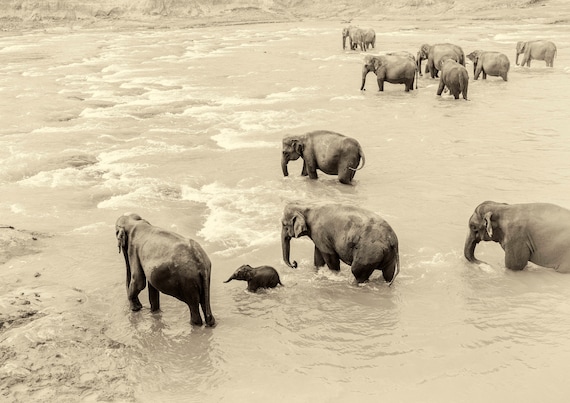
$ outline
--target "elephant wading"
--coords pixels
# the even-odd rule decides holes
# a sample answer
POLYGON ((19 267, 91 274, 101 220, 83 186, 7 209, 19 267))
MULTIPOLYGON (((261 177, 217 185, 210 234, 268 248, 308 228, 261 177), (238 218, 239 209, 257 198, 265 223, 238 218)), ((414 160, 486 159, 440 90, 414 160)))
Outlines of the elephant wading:
POLYGON ((187 304, 190 310, 191 324, 199 326, 203 324, 199 308, 200 304, 204 315, 205 321, 208 326, 215 326, 215 319, 210 308, 210 285, 211 263, 206 253, 196 241, 185 238, 177 234, 154 226, 136 214, 129 214, 119 217, 116 223, 116 235, 118 242, 119 252, 123 252, 126 265, 126 279, 127 293, 132 311, 138 311, 143 307, 137 295, 145 288, 148 281, 148 294, 152 312, 160 310, 159 292, 170 295, 187 304))
POLYGON ((469 233, 465 242, 464 255, 469 262, 482 263, 476 259, 474 254, 476 246, 480 241, 492 241, 500 243, 505 252, 505 266, 512 270, 523 270, 529 261, 543 267, 552 268, 561 272, 570 272, 570 210, 552 204, 542 203, 514 204, 497 203, 492 201, 486 201, 477 206, 469 221, 469 233))
POLYGON ((362 82, 360 90, 365 90, 366 75, 372 71, 376 74, 378 83, 379 91, 384 91, 384 81, 394 84, 404 84, 406 92, 414 89, 413 87, 416 76, 416 65, 413 59, 406 55, 389 54, 380 56, 365 56, 364 63, 362 70, 362 82))
POLYGON ((467 100, 468 84, 468 73, 465 67, 456 62, 455 60, 447 59, 442 63, 441 72, 441 76, 437 92, 437 95, 440 96, 446 86, 449 90, 451 95, 453 95, 455 99, 458 99, 460 94, 462 94, 464 99, 467 100))
POLYGON ((447 59, 452 59, 465 67, 465 54, 461 47, 448 43, 442 43, 433 45, 423 44, 417 54, 417 67, 420 75, 422 75, 421 68, 422 60, 427 60, 425 71, 426 73, 430 72, 432 78, 438 77, 438 72, 443 61, 447 59))
POLYGON ((521 63, 522 66, 526 65, 530 67, 531 60, 544 60, 547 67, 553 67, 553 61, 557 53, 556 45, 552 41, 538 40, 525 42, 519 41, 516 46, 516 65, 519 65, 518 60, 520 54, 524 54, 521 63))
POLYGON ((223 283, 227 283, 233 280, 240 280, 247 281, 248 285, 248 291, 255 292, 260 288, 274 288, 278 285, 282 285, 278 272, 272 266, 266 266, 252 267, 249 265, 242 265, 237 269, 229 279, 223 283))
POLYGON ((370 47, 375 48, 376 35, 375 31, 371 28, 367 29, 362 29, 354 26, 344 27, 342 32, 343 38, 343 49, 347 48, 346 47, 346 39, 348 36, 349 40, 350 50, 356 50, 359 45, 362 51, 366 51, 370 47))
POLYGON ((374 270, 381 270, 385 281, 391 284, 399 273, 399 263, 398 240, 395 233, 388 223, 375 213, 358 207, 339 204, 311 204, 289 203, 285 206, 282 221, 282 249, 284 262, 290 267, 297 268, 297 262, 290 263, 290 239, 307 236, 314 242, 314 263, 317 268, 326 265, 332 270, 339 271, 341 261, 350 266, 354 276, 359 283, 367 281, 374 270))
POLYGON ((466 56, 473 62, 474 68, 474 80, 477 80, 480 74, 483 73, 483 79, 487 79, 487 75, 502 77, 504 81, 508 81, 507 78, 510 67, 510 62, 508 58, 505 54, 499 52, 476 50, 466 56))
POLYGON ((300 156, 303 160, 302 175, 314 179, 318 179, 317 168, 328 175, 337 175, 340 182, 344 184, 350 184, 355 174, 356 170, 363 169, 365 162, 365 157, 361 147, 357 140, 331 131, 320 130, 311 132, 301 135, 288 136, 282 139, 282 146, 283 144, 281 165, 284 176, 288 176, 288 172, 287 165, 290 160, 297 160, 300 156), (358 167, 361 159, 362 157, 362 166, 358 167))

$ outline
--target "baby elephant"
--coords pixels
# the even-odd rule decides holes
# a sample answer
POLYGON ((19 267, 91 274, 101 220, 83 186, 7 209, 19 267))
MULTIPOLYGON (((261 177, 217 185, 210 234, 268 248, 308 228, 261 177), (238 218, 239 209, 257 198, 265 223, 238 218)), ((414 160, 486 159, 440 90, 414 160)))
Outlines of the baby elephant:
POLYGON ((437 94, 439 97, 446 86, 449 90, 451 95, 453 95, 455 99, 458 99, 460 94, 463 94, 463 98, 467 101, 468 79, 468 73, 465 67, 452 59, 447 59, 441 63, 441 76, 437 94))
POLYGON ((243 280, 248 282, 248 291, 255 292, 260 288, 273 288, 279 285, 283 285, 280 280, 278 272, 272 266, 260 266, 254 268, 248 265, 242 265, 237 269, 229 279, 223 283, 227 283, 233 280, 243 280))

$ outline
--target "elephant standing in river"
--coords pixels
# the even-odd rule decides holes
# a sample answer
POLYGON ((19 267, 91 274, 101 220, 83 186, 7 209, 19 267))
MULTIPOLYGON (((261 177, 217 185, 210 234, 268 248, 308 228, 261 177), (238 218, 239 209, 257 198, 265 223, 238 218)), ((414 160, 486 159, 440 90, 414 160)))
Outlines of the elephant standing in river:
POLYGON ((303 160, 303 166, 301 174, 312 179, 318 179, 317 170, 318 169, 329 175, 338 175, 339 181, 344 184, 350 184, 355 174, 356 170, 363 169, 365 162, 365 158, 361 147, 357 140, 338 133, 324 130, 319 130, 300 135, 294 135, 285 137, 282 142, 282 158, 281 163, 284 176, 288 176, 288 172, 287 165, 290 160, 297 160, 300 156, 303 160), (358 167, 360 163, 362 157, 362 166, 358 167))
POLYGON ((224 283, 227 283, 233 280, 240 280, 247 281, 248 285, 247 289, 251 292, 255 292, 261 288, 274 288, 279 285, 283 285, 280 280, 278 272, 272 266, 266 266, 252 267, 249 265, 242 265, 224 283))
POLYGON ((452 59, 465 67, 465 54, 461 47, 448 43, 442 43, 433 45, 423 44, 417 54, 417 65, 420 76, 421 74, 422 76, 421 67, 422 60, 427 60, 426 69, 425 73, 430 72, 432 78, 436 78, 442 62, 447 59, 452 59))
POLYGON ((364 63, 362 70, 362 79, 361 90, 365 90, 365 83, 367 74, 372 71, 376 74, 379 91, 384 91, 384 81, 394 84, 404 84, 406 92, 414 89, 413 87, 416 77, 416 65, 413 59, 405 55, 388 54, 379 56, 365 56, 364 63))
POLYGON ((508 72, 510 68, 510 62, 507 56, 503 53, 492 51, 475 50, 466 57, 474 63, 474 80, 477 80, 480 74, 483 73, 483 79, 487 79, 487 75, 502 77, 504 81, 507 81, 508 72))
POLYGON ((469 231, 464 248, 464 255, 469 262, 482 263, 475 258, 474 252, 476 245, 481 241, 492 241, 500 243, 505 252, 505 266, 512 270, 523 270, 529 261, 541 266, 554 269, 561 272, 570 272, 570 210, 549 203, 508 204, 486 201, 477 206, 469 221, 469 231))
POLYGON ((347 48, 346 47, 346 37, 350 38, 349 39, 350 50, 355 50, 359 45, 362 51, 366 51, 370 47, 375 48, 376 34, 372 28, 364 29, 353 26, 343 28, 342 36, 343 34, 343 49, 347 48))
POLYGON ((447 59, 442 64, 440 68, 441 70, 441 76, 437 92, 437 95, 440 96, 445 88, 446 86, 449 90, 451 95, 453 95, 455 99, 458 99, 460 94, 462 94, 464 99, 467 100, 468 84, 468 73, 465 67, 451 59, 447 59))
POLYGON ((399 257, 397 236, 389 224, 378 215, 362 208, 340 204, 311 204, 289 203, 285 206, 282 221, 282 249, 284 262, 290 267, 297 268, 297 262, 290 263, 290 239, 307 236, 314 242, 314 263, 317 268, 326 265, 332 270, 340 272, 340 262, 350 265, 352 272, 358 283, 366 282, 375 270, 381 270, 385 281, 391 284, 399 273, 399 257))
POLYGON ((191 317, 191 324, 199 326, 203 324, 199 308, 200 305, 204 314, 205 321, 208 326, 215 326, 215 319, 210 308, 210 285, 211 263, 206 253, 196 241, 185 238, 177 234, 154 226, 136 214, 126 214, 117 219, 115 228, 119 251, 123 253, 126 265, 126 283, 128 297, 132 311, 138 311, 143 307, 137 295, 145 288, 148 281, 148 294, 152 312, 160 311, 159 292, 170 295, 187 304, 189 308, 191 317))
POLYGON ((553 42, 544 40, 535 40, 526 42, 518 41, 516 47, 516 65, 519 65, 518 60, 520 54, 524 54, 521 63, 522 67, 526 64, 529 68, 531 60, 544 60, 547 67, 553 67, 553 61, 556 55, 557 51, 556 45, 553 42))

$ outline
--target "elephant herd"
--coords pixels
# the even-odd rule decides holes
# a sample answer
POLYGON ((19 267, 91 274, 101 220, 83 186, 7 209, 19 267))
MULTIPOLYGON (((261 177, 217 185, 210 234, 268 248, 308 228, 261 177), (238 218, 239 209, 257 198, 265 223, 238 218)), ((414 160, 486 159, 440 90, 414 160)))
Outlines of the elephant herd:
MULTIPOLYGON (((422 76, 422 61, 426 59, 425 74, 429 73, 432 78, 440 78, 437 94, 439 96, 447 89, 456 100, 461 96, 467 101, 469 77, 466 67, 466 57, 462 47, 449 43, 440 43, 432 45, 422 44, 416 56, 406 51, 392 52, 377 56, 366 55, 362 70, 362 83, 360 89, 365 90, 366 75, 370 72, 374 72, 377 77, 379 91, 384 91, 384 82, 395 84, 404 84, 406 92, 414 89, 414 81, 417 85, 418 75, 422 76)), ((507 56, 501 52, 476 50, 466 56, 474 65, 474 79, 477 80, 481 74, 484 80, 488 75, 501 77, 507 82, 510 62, 507 56)), ((523 55, 521 65, 530 67, 531 60, 545 60, 547 67, 553 67, 553 61, 557 51, 556 46, 553 42, 544 40, 537 40, 526 42, 518 42, 516 46, 516 64, 518 65, 519 55, 523 55)), ((366 30, 352 26, 343 29, 343 49, 345 49, 346 37, 350 39, 350 50, 357 50, 357 44, 361 44, 361 51, 367 51, 369 42, 364 41, 358 42, 362 36, 361 32, 375 32, 371 29, 366 30)), ((376 39, 374 34, 374 39, 370 42, 374 48, 376 39)))
MULTIPOLYGON (((137 295, 147 286, 151 312, 160 310, 159 292, 170 295, 187 304, 192 325, 203 325, 200 308, 207 326, 216 326, 210 304, 211 263, 207 254, 197 242, 151 224, 137 214, 124 214, 117 219, 115 229, 119 252, 123 254, 126 268, 126 288, 131 311, 138 311, 143 307, 137 295)), ((298 263, 290 261, 291 239, 308 236, 314 244, 313 264, 318 268, 326 265, 332 271, 340 271, 340 262, 347 264, 358 283, 367 282, 375 270, 381 271, 383 279, 391 286, 400 270, 398 237, 390 225, 376 213, 353 205, 297 202, 285 203, 281 220, 281 241, 283 262, 295 269, 298 263)), ((469 262, 480 263, 475 257, 475 246, 482 241, 498 241, 505 252, 505 265, 508 269, 521 270, 530 262, 562 272, 570 272, 570 210, 547 203, 509 204, 486 201, 477 206, 469 221, 469 232, 464 245, 464 256, 469 262)), ((408 52, 395 52, 380 56, 365 56, 361 90, 364 90, 366 73, 375 71, 381 92, 384 81, 405 85, 406 91, 412 90, 423 60, 427 60, 425 72, 433 78, 440 76, 438 95, 447 87, 456 100, 461 93, 467 99, 468 76, 465 66, 465 55, 460 47, 451 44, 421 45, 416 57, 408 52)), ((366 158, 358 140, 330 131, 318 130, 300 135, 285 136, 282 141, 282 172, 285 177, 289 175, 287 165, 290 160, 303 159, 302 176, 318 179, 317 169, 329 175, 337 175, 342 184, 350 184, 357 170, 364 168, 366 158)), ((252 267, 242 264, 225 283, 235 280, 247 280, 249 291, 254 292, 261 288, 271 288, 282 285, 277 271, 271 266, 252 267)), ((477 50, 466 56, 474 63, 475 80, 482 74, 502 77, 507 82, 509 59, 502 53, 477 50)), ((552 68, 556 46, 547 40, 517 43, 517 59, 523 53, 522 64, 529 66, 532 59, 543 60, 552 68)), ((362 51, 375 47, 376 33, 372 30, 349 27, 343 30, 343 48, 348 37, 351 51, 359 45, 362 51)))

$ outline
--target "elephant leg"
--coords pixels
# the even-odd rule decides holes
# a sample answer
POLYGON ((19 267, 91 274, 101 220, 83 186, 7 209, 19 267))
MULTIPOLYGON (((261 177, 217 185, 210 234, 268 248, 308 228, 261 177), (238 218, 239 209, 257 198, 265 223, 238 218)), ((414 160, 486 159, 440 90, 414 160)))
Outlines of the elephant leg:
POLYGON ((382 269, 382 273, 384 280, 388 283, 392 282, 394 278, 397 273, 397 260, 393 259, 387 266, 382 269))
POLYGON ((316 167, 310 166, 312 165, 307 165, 307 173, 310 179, 318 179, 318 175, 317 172, 316 167))
POLYGON ((199 308, 199 301, 198 290, 193 290, 192 294, 186 302, 189 308, 190 312, 191 322, 193 325, 200 326, 203 324, 199 308))
POLYGON ((149 281, 148 286, 149 301, 151 306, 151 312, 156 312, 160 310, 160 307, 159 292, 149 281))
POLYGON ((384 89, 384 78, 378 78, 377 81, 379 89, 379 91, 383 91, 384 89))
POLYGON ((484 70, 483 73, 483 77, 482 77, 484 80, 487 79, 487 74, 484 70))
POLYGON ((303 159, 303 165, 301 174, 302 176, 306 176, 308 175, 306 163, 303 159))
POLYGON ((336 271, 340 271, 340 259, 338 255, 334 254, 326 254, 322 252, 321 253, 321 254, 326 264, 330 270, 336 271))
POLYGON ((322 267, 326 264, 324 259, 319 249, 315 246, 314 251, 314 264, 316 268, 322 267))
MULTIPOLYGON (((339 168, 339 172, 338 176, 339 182, 343 184, 350 185, 353 178, 355 174, 355 170, 349 169, 349 164, 347 163, 343 163, 339 168)), ((358 165, 358 162, 355 167, 355 169, 358 165)))
POLYGON ((505 246, 505 265, 508 269, 518 271, 523 270, 526 266, 530 258, 530 250, 526 246, 522 245, 521 247, 513 247, 505 246))
POLYGON ((437 93, 438 96, 442 96, 440 95, 442 94, 445 87, 445 85, 443 81, 444 80, 440 80, 437 92, 437 93))
POLYGON ((142 309, 142 305, 138 297, 139 293, 145 288, 146 284, 146 279, 131 279, 127 292, 130 303, 130 307, 132 311, 138 311, 142 309))
POLYGON ((376 267, 370 264, 366 265, 361 264, 356 261, 354 261, 351 267, 351 270, 355 278, 358 283, 363 283, 367 281, 372 274, 376 267))

